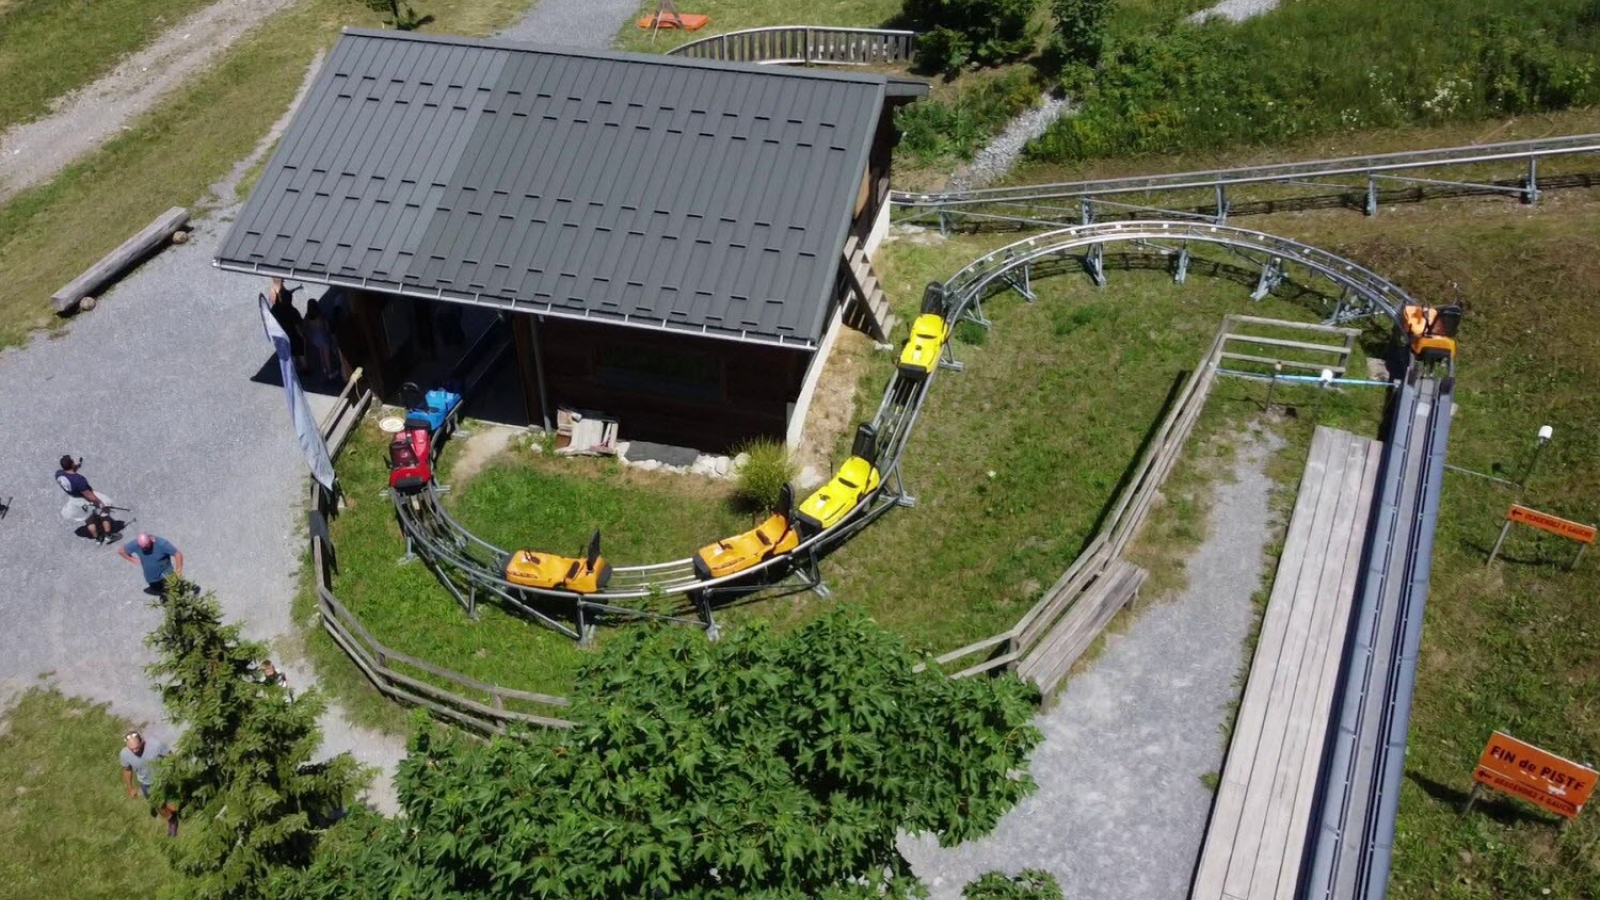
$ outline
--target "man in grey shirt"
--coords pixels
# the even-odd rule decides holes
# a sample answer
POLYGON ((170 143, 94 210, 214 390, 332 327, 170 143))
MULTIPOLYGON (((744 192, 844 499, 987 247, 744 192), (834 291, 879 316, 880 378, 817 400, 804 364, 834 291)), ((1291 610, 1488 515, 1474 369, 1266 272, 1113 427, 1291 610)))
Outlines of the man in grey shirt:
POLYGON ((169 749, 159 741, 148 741, 137 731, 130 731, 125 736, 125 747, 120 754, 123 781, 130 797, 148 796, 153 782, 153 767, 155 762, 168 754, 169 749))

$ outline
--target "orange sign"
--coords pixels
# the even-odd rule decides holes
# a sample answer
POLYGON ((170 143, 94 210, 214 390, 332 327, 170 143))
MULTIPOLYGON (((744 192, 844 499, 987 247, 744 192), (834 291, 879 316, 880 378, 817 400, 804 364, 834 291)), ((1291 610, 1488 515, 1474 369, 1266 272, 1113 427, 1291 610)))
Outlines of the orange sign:
POLYGON ((1480 758, 1474 777, 1476 781, 1506 793, 1512 794, 1570 819, 1576 817, 1589 797, 1597 781, 1596 771, 1539 749, 1500 732, 1494 732, 1480 758))
POLYGON ((1507 520, 1525 524, 1547 532, 1586 544, 1592 543, 1596 537, 1596 527, 1579 523, 1534 510, 1514 503, 1507 512, 1507 520))

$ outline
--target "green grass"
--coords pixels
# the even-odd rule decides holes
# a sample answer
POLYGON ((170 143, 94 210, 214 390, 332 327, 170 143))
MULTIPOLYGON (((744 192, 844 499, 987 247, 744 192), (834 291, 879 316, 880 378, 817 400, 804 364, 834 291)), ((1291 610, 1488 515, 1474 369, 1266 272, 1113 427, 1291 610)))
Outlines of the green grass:
POLYGON ((207 4, 206 0, 12 0, 0 1, 0 85, 0 133, 16 124, 37 118, 49 112, 50 101, 90 82, 113 69, 124 56, 142 48, 193 11, 207 4))
MULTIPOLYGON (((157 108, 48 183, 25 192, 0 207, 0 297, 0 348, 21 343, 31 331, 56 324, 48 300, 50 294, 172 205, 197 206, 209 196, 208 188, 251 152, 291 100, 316 52, 331 45, 344 25, 377 26, 377 16, 351 0, 306 0, 272 17, 243 38, 218 61, 157 108)), ((503 26, 529 5, 529 0, 433 0, 423 9, 437 18, 424 32, 484 34, 503 26)))
POLYGON ((1218 148, 1269 144, 1322 134, 1553 110, 1600 101, 1600 84, 1591 60, 1600 48, 1600 11, 1591 0, 1511 0, 1489 5, 1477 0, 1447 0, 1426 4, 1360 0, 1301 0, 1239 24, 1184 25, 1152 34, 1143 28, 1118 35, 1098 70, 1068 72, 1067 89, 1083 100, 1080 114, 1060 122, 1028 149, 1038 159, 1061 162, 1102 157, 1176 152, 1187 147, 1218 148))
POLYGON ((659 5, 658 0, 643 0, 637 13, 619 30, 615 43, 619 49, 643 52, 664 52, 681 44, 715 34, 745 29, 783 25, 820 25, 871 28, 886 27, 900 13, 901 3, 896 0, 787 0, 783 2, 755 2, 751 0, 677 0, 676 7, 681 13, 703 14, 710 17, 708 24, 697 32, 681 33, 674 30, 661 30, 652 41, 650 30, 637 28, 637 20, 655 12, 659 5))
POLYGON ((6 848, 0 855, 0 900, 37 900, 48 896, 88 900, 155 896, 175 880, 161 845, 165 838, 163 822, 151 816, 147 801, 130 799, 123 788, 117 756, 130 723, 109 713, 104 705, 67 697, 53 690, 34 688, 20 694, 14 707, 0 719, 0 787, 6 799, 0 806, 0 840, 6 848))
MULTIPOLYGON (((516 449, 464 482, 455 483, 445 500, 453 515, 478 536, 505 549, 536 548, 566 555, 579 554, 595 528, 602 530, 605 557, 617 566, 682 559, 710 541, 751 527, 751 515, 740 510, 727 483, 627 469, 610 460, 547 457, 516 449)), ((488 603, 479 606, 480 618, 475 623, 422 564, 396 565, 405 548, 389 501, 372 497, 387 481, 382 455, 385 438, 370 418, 338 461, 342 481, 360 501, 335 521, 332 532, 341 566, 333 591, 383 644, 486 682, 562 695, 570 688, 572 671, 587 653, 566 637, 488 603)), ((352 691, 349 681, 335 688, 350 698, 364 721, 391 728, 401 723, 370 708, 370 689, 352 691)), ((440 475, 446 484, 460 445, 448 447, 440 475)), ((557 619, 571 623, 565 603, 551 603, 546 609, 557 619)), ((601 643, 611 628, 601 628, 601 643)))

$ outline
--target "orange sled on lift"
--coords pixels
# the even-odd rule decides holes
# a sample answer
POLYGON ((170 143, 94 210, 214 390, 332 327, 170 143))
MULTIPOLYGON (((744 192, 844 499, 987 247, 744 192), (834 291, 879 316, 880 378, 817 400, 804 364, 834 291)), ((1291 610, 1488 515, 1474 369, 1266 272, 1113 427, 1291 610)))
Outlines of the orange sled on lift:
POLYGON ((505 569, 506 580, 519 586, 579 593, 593 593, 605 589, 612 572, 611 567, 600 554, 600 531, 595 531, 592 536, 584 558, 571 558, 524 549, 513 553, 505 569))
POLYGON ((1456 351, 1456 335, 1462 315, 1461 307, 1453 305, 1439 308, 1416 305, 1408 305, 1402 309, 1402 320, 1411 351, 1420 361, 1427 363, 1448 362, 1453 361, 1456 351))
POLYGON ((695 555, 693 563, 697 577, 703 581, 734 574, 794 550, 801 540, 792 522, 792 490, 785 484, 780 495, 779 510, 754 529, 724 539, 702 548, 695 555))

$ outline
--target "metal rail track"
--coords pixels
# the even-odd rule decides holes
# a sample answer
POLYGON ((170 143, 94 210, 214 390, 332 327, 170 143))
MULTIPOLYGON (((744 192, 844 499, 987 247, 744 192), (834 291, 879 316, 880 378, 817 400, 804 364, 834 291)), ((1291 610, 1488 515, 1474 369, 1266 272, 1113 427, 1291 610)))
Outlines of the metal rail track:
POLYGON ((1539 198, 1539 161, 1555 157, 1600 153, 1600 134, 1583 134, 1502 143, 1448 147, 1375 155, 1156 175, 944 192, 890 192, 893 206, 924 213, 973 215, 1024 223, 1061 223, 1064 218, 1086 222, 1109 216, 1123 218, 1147 214, 1225 221, 1229 211, 1228 189, 1269 184, 1361 190, 1362 186, 1329 181, 1338 178, 1365 178, 1366 213, 1377 213, 1380 185, 1452 187, 1475 192, 1508 194, 1533 204, 1539 198), (1424 170, 1514 162, 1526 167, 1519 184, 1426 178, 1413 174, 1424 170), (1214 194, 1213 213, 1205 215, 1122 201, 1114 198, 1201 190, 1214 194))
POLYGON ((1309 839, 1308 865, 1298 895, 1301 900, 1383 900, 1387 892, 1409 720, 1443 479, 1445 452, 1453 409, 1453 374, 1435 377, 1414 363, 1404 381, 1393 411, 1377 519, 1366 551, 1362 590, 1344 666, 1344 681, 1334 709, 1337 724, 1325 764, 1316 824, 1309 839))
MULTIPOLYGON (((419 555, 471 615, 480 598, 493 598, 555 630, 579 640, 588 640, 595 615, 610 615, 662 619, 717 630, 709 599, 722 592, 745 591, 797 575, 802 586, 825 592, 816 569, 821 557, 895 506, 914 504, 901 481, 899 464, 937 373, 937 369, 919 380, 892 374, 871 423, 877 435, 876 458, 882 483, 840 522, 803 542, 793 551, 731 575, 701 581, 695 574, 692 557, 654 564, 615 566, 606 590, 588 593, 526 587, 506 580, 504 571, 514 552, 484 541, 451 517, 431 485, 416 495, 393 495, 397 518, 408 541, 408 553, 419 555), (635 601, 658 595, 687 595, 699 609, 699 619, 642 609, 635 601), (575 625, 562 621, 569 612, 575 625)), ((976 259, 945 283, 947 326, 965 318, 984 323, 982 301, 995 290, 1009 285, 1028 295, 1031 267, 1044 260, 1061 259, 1083 250, 1092 273, 1096 256, 1106 244, 1127 243, 1177 256, 1182 273, 1191 243, 1221 246, 1262 267, 1263 284, 1284 276, 1284 266, 1297 265, 1342 287, 1345 296, 1333 318, 1375 315, 1397 322, 1401 307, 1414 302, 1405 292, 1377 274, 1346 259, 1299 242, 1245 229, 1200 222, 1112 222, 1066 228, 1024 239, 976 259)))

